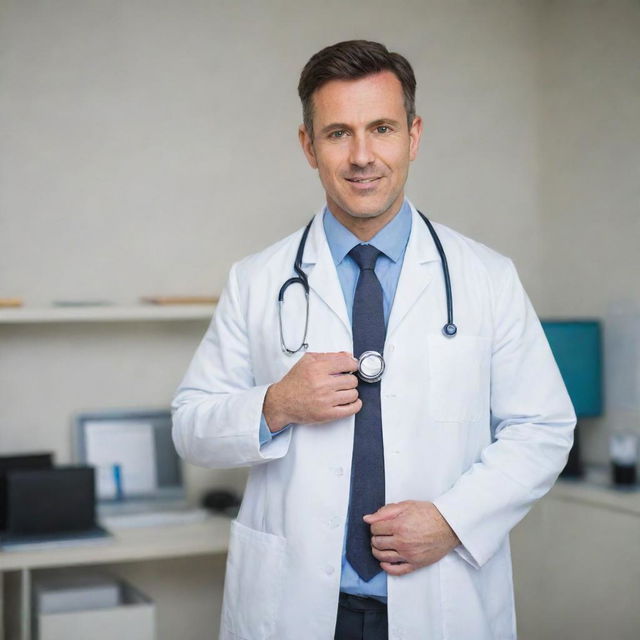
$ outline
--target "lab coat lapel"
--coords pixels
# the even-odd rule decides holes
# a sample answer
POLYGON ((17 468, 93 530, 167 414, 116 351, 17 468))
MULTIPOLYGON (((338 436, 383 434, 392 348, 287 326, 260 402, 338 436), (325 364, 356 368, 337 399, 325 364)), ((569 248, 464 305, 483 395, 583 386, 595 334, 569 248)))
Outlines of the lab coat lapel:
POLYGON ((392 335, 410 310, 425 291, 438 270, 441 261, 436 247, 429 231, 416 209, 411 204, 412 214, 412 225, 410 237, 408 242, 388 324, 387 333, 387 339, 392 335))
POLYGON ((323 224, 323 211, 320 211, 315 217, 309 233, 302 261, 303 268, 308 275, 310 287, 322 300, 340 319, 351 337, 352 331, 347 312, 346 305, 334 262, 328 244, 323 224))

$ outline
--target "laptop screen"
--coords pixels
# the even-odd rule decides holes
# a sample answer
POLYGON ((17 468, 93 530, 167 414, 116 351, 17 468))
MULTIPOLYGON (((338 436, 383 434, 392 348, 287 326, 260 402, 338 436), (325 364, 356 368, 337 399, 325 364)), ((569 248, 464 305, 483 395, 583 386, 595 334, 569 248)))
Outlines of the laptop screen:
POLYGON ((19 470, 11 472, 7 475, 7 531, 11 534, 27 535, 79 531, 95 528, 95 498, 94 469, 90 467, 57 467, 59 468, 36 470, 19 470))
POLYGON ((99 501, 178 499, 185 496, 180 460, 174 447, 171 434, 172 421, 170 411, 112 411, 81 414, 75 417, 75 443, 77 459, 81 463, 96 466, 96 494, 99 501))
POLYGON ((32 454, 25 454, 0 457, 0 531, 6 530, 7 490, 7 474, 12 471, 22 469, 40 469, 51 468, 53 465, 53 457, 51 453, 36 453, 32 454))

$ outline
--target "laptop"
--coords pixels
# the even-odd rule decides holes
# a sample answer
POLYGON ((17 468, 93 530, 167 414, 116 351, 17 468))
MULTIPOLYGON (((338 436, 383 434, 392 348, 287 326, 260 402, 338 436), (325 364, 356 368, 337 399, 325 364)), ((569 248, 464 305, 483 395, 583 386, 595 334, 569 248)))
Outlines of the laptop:
POLYGON ((32 548, 53 547, 83 544, 93 544, 108 541, 111 534, 96 523, 95 492, 95 470, 88 466, 71 466, 47 469, 15 470, 6 474, 6 530, 0 537, 0 547, 4 550, 24 550, 32 548))
POLYGON ((6 514, 7 502, 6 497, 7 485, 6 480, 7 474, 11 471, 21 469, 40 469, 51 468, 53 465, 53 455, 48 452, 40 453, 36 453, 5 456, 0 456, 0 535, 6 528, 6 514))
POLYGON ((96 466, 96 492, 99 520, 110 528, 183 524, 205 520, 207 513, 202 509, 195 509, 188 504, 183 479, 181 461, 175 449, 171 435, 172 421, 170 410, 114 410, 78 414, 74 420, 74 440, 76 459, 81 463, 96 466))

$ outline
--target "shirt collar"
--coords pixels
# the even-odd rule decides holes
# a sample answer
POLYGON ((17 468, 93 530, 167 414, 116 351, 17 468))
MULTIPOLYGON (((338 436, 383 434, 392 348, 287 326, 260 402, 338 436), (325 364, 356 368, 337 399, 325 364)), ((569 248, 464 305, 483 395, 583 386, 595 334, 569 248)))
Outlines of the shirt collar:
MULTIPOLYGON (((405 199, 399 212, 367 243, 374 246, 394 262, 398 261, 402 256, 407 244, 410 235, 412 220, 411 211, 408 201, 405 199)), ((336 266, 341 263, 352 248, 362 242, 336 219, 325 205, 323 216, 323 225, 331 253, 336 266)))

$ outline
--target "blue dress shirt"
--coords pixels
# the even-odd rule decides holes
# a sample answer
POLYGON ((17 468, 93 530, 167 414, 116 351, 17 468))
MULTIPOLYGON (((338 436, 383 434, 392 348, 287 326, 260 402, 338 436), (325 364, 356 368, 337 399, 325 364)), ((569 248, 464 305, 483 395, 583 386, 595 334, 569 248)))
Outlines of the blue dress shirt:
MULTIPOLYGON (((375 272, 382 286, 385 323, 388 321, 396 290, 411 229, 412 218, 409 203, 405 200, 398 214, 368 242, 382 252, 376 263, 375 272)), ((360 270, 355 262, 348 254, 353 247, 361 243, 359 239, 338 221, 326 207, 323 216, 323 224, 331 254, 333 258, 344 297, 350 321, 352 320, 353 301, 360 270)), ((386 574, 382 571, 368 582, 362 580, 346 559, 345 547, 343 544, 341 584, 341 591, 355 595, 370 597, 386 600, 387 590, 386 574)), ((261 446, 270 441, 276 434, 271 433, 262 417, 259 436, 261 446)))

